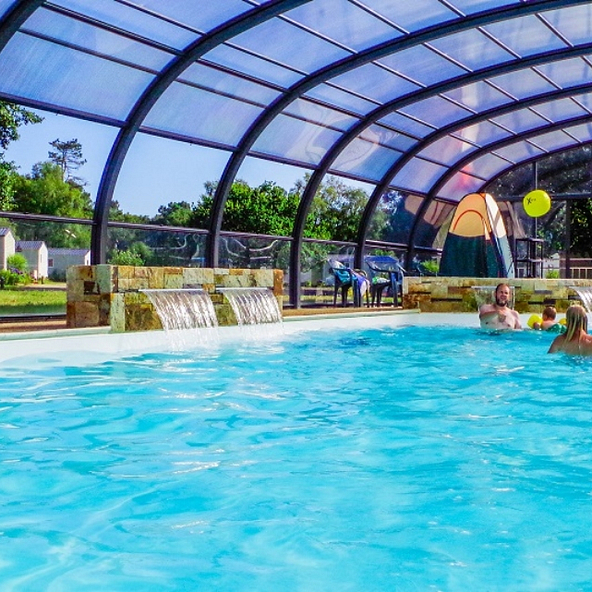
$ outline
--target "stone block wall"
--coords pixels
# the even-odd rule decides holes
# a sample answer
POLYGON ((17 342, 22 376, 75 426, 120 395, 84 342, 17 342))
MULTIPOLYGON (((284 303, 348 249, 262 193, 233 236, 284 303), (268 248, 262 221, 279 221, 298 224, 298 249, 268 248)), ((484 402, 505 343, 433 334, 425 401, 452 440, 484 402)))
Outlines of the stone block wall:
POLYGON ((528 278, 520 279, 441 277, 405 277, 403 288, 403 308, 418 309, 424 312, 476 312, 484 297, 489 297, 500 282, 508 283, 513 289, 514 307, 519 313, 532 313, 541 314, 544 307, 548 305, 556 306, 558 312, 564 312, 571 303, 580 303, 579 297, 571 287, 592 287, 592 280, 572 279, 534 279, 528 278))
POLYGON ((146 289, 168 289, 201 288, 210 293, 220 325, 236 324, 234 313, 222 294, 216 293, 216 288, 255 287, 271 288, 281 310, 283 306, 283 271, 266 269, 242 269, 120 266, 103 264, 92 266, 71 266, 67 272, 67 327, 110 326, 113 332, 119 332, 161 329, 162 325, 149 299, 139 290, 146 289))

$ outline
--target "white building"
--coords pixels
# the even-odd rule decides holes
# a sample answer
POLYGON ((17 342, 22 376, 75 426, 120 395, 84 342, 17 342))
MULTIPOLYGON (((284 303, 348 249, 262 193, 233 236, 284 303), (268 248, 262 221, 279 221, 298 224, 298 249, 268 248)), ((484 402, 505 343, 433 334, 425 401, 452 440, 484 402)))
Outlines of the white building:
POLYGON ((48 273, 50 278, 61 280, 65 279, 67 268, 74 265, 91 265, 91 254, 90 249, 48 248, 48 273))
POLYGON ((48 250, 44 241, 16 241, 15 252, 23 255, 27 261, 28 267, 27 271, 33 279, 40 279, 48 277, 48 250))
POLYGON ((11 230, 8 228, 4 227, 0 229, 0 269, 7 269, 7 259, 15 253, 15 240, 11 230))

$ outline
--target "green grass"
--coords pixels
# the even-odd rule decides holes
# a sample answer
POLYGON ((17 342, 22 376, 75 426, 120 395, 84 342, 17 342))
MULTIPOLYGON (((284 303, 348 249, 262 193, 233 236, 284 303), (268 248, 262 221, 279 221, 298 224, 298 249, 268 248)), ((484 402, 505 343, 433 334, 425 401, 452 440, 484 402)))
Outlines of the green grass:
POLYGON ((50 313, 65 312, 67 295, 65 291, 59 290, 45 290, 41 288, 26 290, 19 288, 6 288, 0 290, 0 315, 36 313, 50 313))

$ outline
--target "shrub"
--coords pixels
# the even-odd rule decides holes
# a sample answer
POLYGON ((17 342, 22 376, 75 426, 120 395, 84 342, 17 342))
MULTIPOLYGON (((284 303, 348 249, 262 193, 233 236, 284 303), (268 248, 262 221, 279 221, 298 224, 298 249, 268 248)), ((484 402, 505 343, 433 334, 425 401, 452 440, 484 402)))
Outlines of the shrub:
POLYGON ((7 257, 7 266, 9 269, 12 268, 19 272, 24 272, 28 269, 28 264, 26 259, 23 255, 19 253, 14 254, 7 257))
POLYGON ((559 277, 559 270, 553 269, 552 270, 548 270, 545 275, 546 278, 549 279, 558 279, 559 277))
POLYGON ((130 250, 120 251, 116 249, 112 252, 109 263, 116 265, 140 266, 144 265, 144 261, 140 254, 137 253, 130 250))

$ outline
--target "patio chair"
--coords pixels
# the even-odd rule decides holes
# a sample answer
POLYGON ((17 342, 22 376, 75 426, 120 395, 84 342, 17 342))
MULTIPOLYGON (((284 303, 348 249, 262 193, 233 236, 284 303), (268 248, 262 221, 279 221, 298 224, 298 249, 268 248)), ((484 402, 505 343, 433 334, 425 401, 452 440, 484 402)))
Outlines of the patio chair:
POLYGON ((367 266, 375 273, 371 286, 372 307, 381 305, 383 291, 388 288, 392 296, 394 306, 399 306, 402 299, 402 287, 404 275, 404 270, 398 259, 390 256, 369 256, 365 258, 367 266))
POLYGON ((333 306, 337 306, 337 300, 338 292, 341 291, 341 306, 347 307, 347 295, 350 288, 352 287, 354 307, 362 307, 362 293, 364 292, 366 296, 366 303, 369 307, 369 300, 370 284, 363 271, 350 269, 337 260, 330 260, 329 265, 334 278, 334 291, 333 306), (367 283, 365 291, 363 288, 363 283, 367 283))

